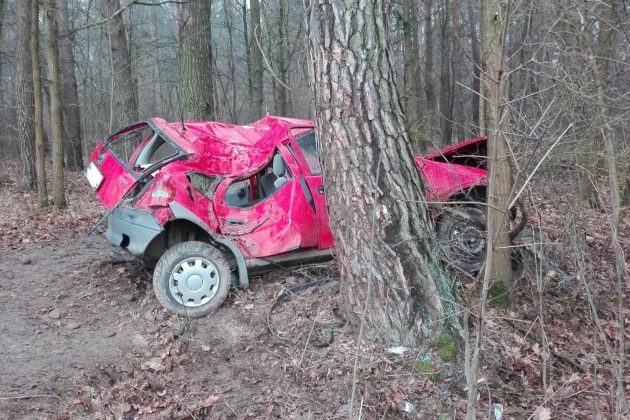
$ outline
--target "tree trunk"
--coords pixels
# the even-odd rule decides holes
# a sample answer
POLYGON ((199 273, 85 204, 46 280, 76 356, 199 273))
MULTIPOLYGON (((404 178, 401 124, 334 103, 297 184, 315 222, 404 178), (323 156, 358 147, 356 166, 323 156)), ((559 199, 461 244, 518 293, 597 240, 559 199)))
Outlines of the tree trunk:
POLYGON ((32 65, 30 48, 31 34, 31 16, 32 10, 30 2, 22 0, 15 3, 17 24, 16 29, 15 69, 16 79, 16 112, 17 132, 20 155, 20 184, 23 188, 31 190, 35 188, 36 182, 35 151, 35 135, 33 123, 34 119, 34 103, 32 65))
POLYGON ((412 144, 416 145, 420 150, 424 149, 420 127, 422 123, 422 116, 420 110, 419 94, 420 82, 419 62, 418 33, 419 28, 418 21, 418 6, 415 0, 405 0, 403 12, 404 52, 404 68, 405 106, 404 113, 407 125, 407 130, 412 144))
POLYGON ((234 46, 234 12, 231 4, 229 5, 227 1, 223 1, 225 25, 228 35, 228 46, 229 50, 228 55, 228 67, 229 71, 231 88, 230 92, 231 98, 229 109, 230 120, 235 123, 237 122, 237 98, 236 87, 237 83, 236 76, 236 70, 234 46))
POLYGON ((75 60, 73 50, 73 41, 68 34, 70 30, 68 8, 67 0, 57 0, 58 9, 57 14, 58 29, 61 36, 60 41, 60 56, 62 88, 62 97, 64 137, 64 149, 67 169, 74 171, 81 170, 83 166, 81 132, 81 120, 77 84, 75 74, 75 60))
POLYGON ((288 98, 286 86, 288 82, 287 77, 288 70, 287 45, 287 21, 285 7, 285 0, 278 0, 278 26, 277 54, 276 58, 278 71, 278 75, 279 82, 275 84, 277 93, 275 96, 277 100, 275 104, 275 112, 277 115, 288 116, 288 98))
POLYGON ((364 327, 369 336, 400 343, 415 343, 445 327, 452 333, 459 332, 457 310, 453 302, 451 281, 442 268, 433 247, 433 222, 424 202, 424 190, 419 171, 414 162, 397 93, 391 59, 388 22, 389 2, 366 2, 363 7, 349 6, 342 0, 305 0, 307 25, 310 84, 315 100, 315 109, 331 224, 335 237, 342 278, 342 290, 346 299, 345 313, 351 325, 359 325, 359 314, 364 313, 364 327))
POLYGON ((488 136, 488 189, 487 206, 488 214, 487 233, 494 246, 488 249, 489 255, 486 270, 491 282, 503 282, 506 286, 505 290, 510 290, 512 276, 509 233, 510 227, 508 210, 512 181, 509 151, 507 144, 508 109, 504 95, 506 86, 504 64, 504 23, 508 13, 501 13, 505 9, 500 0, 482 1, 481 14, 482 68, 485 74, 483 78, 483 97, 490 99, 483 101, 484 126, 488 136))
POLYGON ((258 120, 263 114, 263 76, 261 28, 260 9, 260 5, 259 0, 250 0, 250 15, 251 19, 250 28, 250 40, 251 44, 250 57, 250 68, 251 72, 250 76, 252 87, 250 102, 250 121, 258 120))
POLYGON ((46 207, 48 204, 48 198, 45 163, 45 147, 43 123, 43 106, 42 89, 41 70, 39 56, 39 0, 31 0, 31 38, 30 45, 31 59, 33 72, 32 72, 34 91, 34 122, 35 144, 35 151, 37 178, 37 183, 38 203, 39 207, 46 207))
POLYGON ((180 99, 184 118, 190 120, 214 120, 213 81, 211 37, 211 3, 206 0, 194 0, 180 4, 179 43, 179 52, 178 56, 180 79, 180 99))
POLYGON ((463 49, 464 40, 462 39, 461 26, 460 3, 455 0, 452 3, 452 36, 452 58, 451 62, 452 84, 452 114, 454 117, 454 122, 456 132, 455 137, 456 140, 463 140, 466 135, 465 131, 467 120, 463 101, 464 95, 464 90, 458 83, 464 83, 462 76, 464 69, 464 61, 465 53, 463 49))
POLYGON ((440 9, 441 27, 440 35, 441 47, 440 93, 439 91, 441 147, 451 144, 452 132, 453 88, 451 72, 452 62, 452 51, 453 53, 450 19, 449 13, 450 11, 449 0, 444 0, 440 9))
POLYGON ((247 2, 243 0, 242 7, 243 31, 244 47, 245 51, 247 71, 248 91, 247 90, 249 101, 250 107, 248 117, 251 121, 251 100, 253 93, 252 66, 251 56, 252 46, 252 41, 249 36, 249 27, 247 18, 248 14, 247 2))
POLYGON ((47 34, 46 40, 48 69, 48 77, 50 85, 50 115, 52 142, 53 174, 54 186, 53 196, 55 207, 60 208, 66 207, 64 174, 63 169, 64 157, 63 148, 61 91, 60 80, 59 48, 57 42, 58 35, 56 29, 54 20, 56 15, 54 5, 54 0, 44 0, 46 32, 47 34))
POLYGON ((473 71, 471 103, 472 115, 472 129, 476 134, 480 134, 480 99, 479 95, 480 91, 480 82, 481 78, 480 71, 480 55, 479 42, 475 22, 478 22, 474 15, 473 6, 473 1, 471 0, 467 2, 468 21, 471 43, 471 48, 473 71))
POLYGON ((138 119, 138 95, 136 81, 133 75, 131 55, 128 43, 128 36, 121 12, 114 16, 120 9, 120 0, 100 0, 100 10, 103 18, 110 18, 105 25, 107 32, 107 41, 109 45, 109 56, 111 76, 111 84, 110 117, 109 132, 113 129, 138 119))
POLYGON ((425 64, 424 69, 426 101, 428 117, 428 129, 433 130, 432 124, 434 119, 433 115, 435 108, 435 97, 433 77, 433 30, 432 26, 433 0, 424 0, 425 23, 424 27, 425 49, 425 64))

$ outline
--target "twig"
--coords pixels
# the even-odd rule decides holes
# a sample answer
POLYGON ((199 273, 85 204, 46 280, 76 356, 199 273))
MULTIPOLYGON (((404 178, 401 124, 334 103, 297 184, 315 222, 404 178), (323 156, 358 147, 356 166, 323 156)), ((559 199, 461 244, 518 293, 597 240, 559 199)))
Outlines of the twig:
POLYGON ((11 400, 18 400, 36 398, 55 398, 61 401, 61 399, 59 396, 52 394, 36 394, 32 395, 24 395, 12 396, 0 397, 0 400, 4 401, 11 400))

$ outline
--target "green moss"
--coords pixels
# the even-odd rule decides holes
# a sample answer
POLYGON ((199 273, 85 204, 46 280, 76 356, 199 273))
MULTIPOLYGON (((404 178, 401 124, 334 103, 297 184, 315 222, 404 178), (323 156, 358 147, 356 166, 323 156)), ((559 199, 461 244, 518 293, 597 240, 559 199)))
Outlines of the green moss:
POLYGON ((501 281, 498 281, 491 284, 488 290, 488 293, 490 298, 489 303, 492 307, 499 308, 508 308, 508 292, 506 288, 505 283, 501 281))
POLYGON ((432 361, 419 359, 415 361, 414 367, 417 371, 431 381, 431 382, 436 383, 440 382, 441 378, 441 371, 435 371, 433 367, 434 365, 432 361))
POLYGON ((454 359, 456 347, 455 341, 446 333, 442 333, 434 339, 432 345, 439 355, 442 361, 446 362, 450 362, 454 359))

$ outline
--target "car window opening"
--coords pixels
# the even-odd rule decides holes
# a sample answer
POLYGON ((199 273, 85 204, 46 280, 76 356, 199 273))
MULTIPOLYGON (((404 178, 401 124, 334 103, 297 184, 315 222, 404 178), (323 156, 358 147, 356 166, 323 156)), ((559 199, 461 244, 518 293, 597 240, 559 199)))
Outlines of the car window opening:
POLYGON ((248 178, 235 181, 227 188, 225 202, 232 207, 248 207, 271 196, 283 186, 292 177, 286 163, 277 150, 273 158, 267 166, 257 173, 248 178))
POLYGON ((147 124, 145 124, 129 131, 124 132, 108 140, 108 146, 115 156, 123 163, 137 173, 141 173, 152 166, 168 159, 174 157, 178 154, 178 149, 172 144, 164 139, 147 124))

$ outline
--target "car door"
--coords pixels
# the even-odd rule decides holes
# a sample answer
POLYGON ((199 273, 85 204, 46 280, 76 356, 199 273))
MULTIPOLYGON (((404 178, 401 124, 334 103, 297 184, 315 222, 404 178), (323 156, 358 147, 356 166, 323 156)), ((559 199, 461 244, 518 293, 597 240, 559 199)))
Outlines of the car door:
POLYGON ((291 130, 291 142, 289 146, 303 170, 303 176, 312 195, 314 207, 317 214, 317 218, 319 237, 319 249, 326 249, 334 246, 334 238, 331 230, 325 194, 325 190, 315 133, 314 128, 308 127, 306 128, 295 128, 291 130))
MULTIPOLYGON (((315 248, 318 244, 317 218, 302 189, 299 178, 292 173, 287 172, 286 181, 278 183, 272 190, 263 191, 264 177, 269 177, 273 158, 268 165, 256 174, 242 179, 226 179, 217 187, 214 197, 215 213, 219 223, 221 234, 237 242, 247 257, 267 257, 305 248, 315 248)), ((280 155, 285 163, 288 157, 286 148, 280 147, 273 156, 280 155)))

